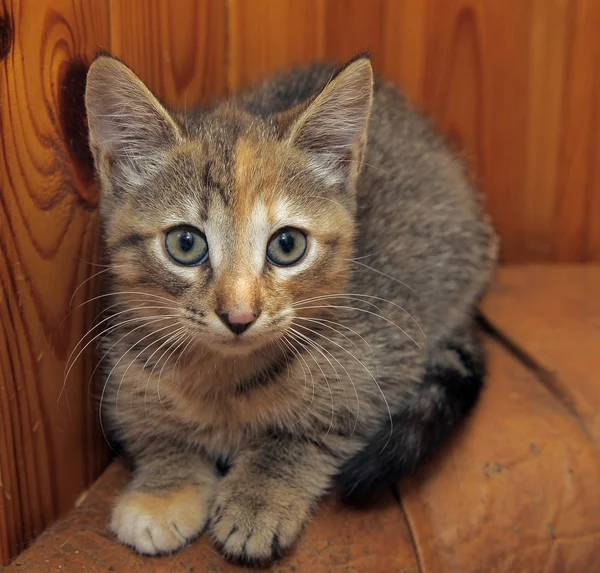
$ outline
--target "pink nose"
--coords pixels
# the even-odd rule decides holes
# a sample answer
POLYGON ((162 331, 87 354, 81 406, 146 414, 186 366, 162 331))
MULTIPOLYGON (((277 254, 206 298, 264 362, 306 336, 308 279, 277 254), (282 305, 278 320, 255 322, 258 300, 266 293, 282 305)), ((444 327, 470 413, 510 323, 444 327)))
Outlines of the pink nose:
POLYGON ((260 313, 255 313, 244 311, 237 311, 235 310, 230 312, 225 312, 219 313, 219 317, 221 320, 234 334, 239 335, 246 331, 256 319, 260 313))
POLYGON ((254 313, 244 312, 234 312, 227 313, 228 322, 232 324, 237 324, 246 325, 254 321, 256 317, 254 313))

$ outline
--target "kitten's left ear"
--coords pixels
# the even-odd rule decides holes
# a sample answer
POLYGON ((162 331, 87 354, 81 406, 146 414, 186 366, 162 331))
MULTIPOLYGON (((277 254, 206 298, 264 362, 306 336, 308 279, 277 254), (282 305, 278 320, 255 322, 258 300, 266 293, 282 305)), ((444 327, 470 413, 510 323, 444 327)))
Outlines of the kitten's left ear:
POLYGON ((91 65, 87 78, 85 99, 88 119, 90 146, 101 178, 108 182, 111 188, 141 185, 150 177, 158 172, 164 161, 169 148, 182 139, 180 129, 170 115, 138 77, 125 65, 116 59, 104 55, 97 58, 91 65))
POLYGON ((308 153, 314 170, 328 184, 353 184, 361 167, 367 139, 367 130, 373 99, 373 73, 371 63, 368 57, 361 57, 348 64, 322 91, 299 117, 291 128, 288 142, 308 153))

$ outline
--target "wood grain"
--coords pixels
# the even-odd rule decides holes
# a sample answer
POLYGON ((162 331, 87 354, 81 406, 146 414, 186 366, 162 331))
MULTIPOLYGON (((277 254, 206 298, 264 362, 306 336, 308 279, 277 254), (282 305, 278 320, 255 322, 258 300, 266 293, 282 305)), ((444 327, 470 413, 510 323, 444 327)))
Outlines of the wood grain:
POLYGON ((595 0, 460 0, 409 2, 387 2, 385 56, 385 73, 404 87, 412 99, 434 119, 439 129, 447 135, 466 160, 475 180, 486 196, 487 204, 502 238, 502 257, 506 262, 600 260, 598 252, 600 187, 598 183, 598 116, 600 112, 600 56, 598 34, 600 3, 595 0))
POLYGON ((304 64, 324 56, 325 10, 326 0, 305 0, 301 2, 294 0, 228 0, 229 55, 228 80, 230 89, 235 90, 243 88, 273 72, 291 65, 304 64))
POLYGON ((325 14, 325 56, 329 59, 340 62, 345 62, 360 52, 366 51, 370 53, 375 69, 382 70, 384 54, 383 20, 386 3, 384 0, 371 0, 367 2, 360 0, 327 0, 325 14))
POLYGON ((76 366, 62 395, 64 366, 69 352, 90 323, 94 305, 76 307, 96 291, 93 281, 83 286, 69 303, 78 284, 97 271, 88 261, 94 261, 96 248, 95 211, 97 199, 86 142, 82 95, 87 64, 97 44, 107 40, 108 26, 106 4, 93 0, 76 2, 51 0, 29 2, 5 1, 0 6, 4 57, 0 63, 0 491, 0 564, 16 554, 52 520, 72 506, 79 493, 98 475, 106 461, 106 452, 89 405, 87 384, 91 363, 87 354, 76 366))
POLYGON ((226 21, 225 2, 218 0, 110 0, 110 26, 111 50, 114 55, 121 58, 136 71, 153 91, 161 96, 165 104, 179 108, 188 108, 211 100, 224 94, 226 89, 226 21))

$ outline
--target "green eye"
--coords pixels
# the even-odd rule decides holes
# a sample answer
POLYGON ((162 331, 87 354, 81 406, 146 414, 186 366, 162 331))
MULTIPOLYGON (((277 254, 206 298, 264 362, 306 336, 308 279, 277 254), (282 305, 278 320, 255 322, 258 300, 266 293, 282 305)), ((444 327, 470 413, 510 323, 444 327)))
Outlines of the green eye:
POLYGON ((208 244, 203 234, 198 230, 189 226, 179 226, 167 232, 165 238, 165 243, 166 249, 170 256, 177 262, 183 265, 190 266, 198 265, 206 261, 208 257, 208 244))
POLYGON ((279 266, 288 266, 297 263, 303 256, 306 251, 307 245, 306 235, 301 231, 292 227, 279 230, 272 236, 267 247, 267 259, 273 264, 279 266))

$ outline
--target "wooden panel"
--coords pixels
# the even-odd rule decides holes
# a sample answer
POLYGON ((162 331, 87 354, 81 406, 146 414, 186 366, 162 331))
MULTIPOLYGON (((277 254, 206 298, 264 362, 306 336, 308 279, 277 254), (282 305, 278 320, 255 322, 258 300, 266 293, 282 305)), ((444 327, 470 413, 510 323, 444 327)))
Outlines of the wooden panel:
MULTIPOLYGON (((588 183, 591 197, 590 203, 590 207, 587 213, 588 220, 587 231, 587 239, 585 260, 600 262, 600 192, 598 191, 600 188, 600 109, 596 109, 595 120, 591 123, 590 128, 595 135, 595 139, 592 142, 593 155, 591 157, 591 164, 589 168, 590 176, 588 183)), ((600 101, 600 74, 598 74, 598 80, 596 92, 596 99, 600 101)))
POLYGON ((167 104, 179 108, 183 108, 205 103, 226 93, 226 34, 225 1, 211 0, 110 0, 111 52, 121 58, 139 74, 151 89, 167 104))
POLYGON ((293 0, 229 0, 229 86, 234 90, 247 86, 273 72, 290 65, 304 64, 321 59, 343 62, 361 51, 370 50, 377 66, 382 59, 383 49, 381 32, 385 5, 384 0, 376 0, 367 3, 361 0, 307 0, 300 2, 293 0))
POLYGON ((94 282, 85 283, 70 302, 76 286, 98 270, 94 267, 96 239, 95 210, 97 199, 86 141, 83 96, 86 69, 96 45, 107 42, 107 12, 105 3, 97 0, 38 0, 34 3, 5 0, 0 4, 0 343, 0 565, 19 552, 44 526, 72 505, 79 493, 96 477, 106 462, 105 449, 89 405, 87 384, 91 362, 87 355, 75 365, 71 378, 63 389, 63 373, 68 354, 93 319, 93 305, 77 307, 95 293, 94 282))
POLYGON ((290 65, 303 64, 322 57, 324 50, 324 0, 304 0, 300 3, 296 0, 229 0, 229 62, 228 75, 230 89, 235 90, 245 87, 272 72, 290 65))
POLYGON ((385 2, 382 28, 384 52, 384 61, 381 71, 390 79, 394 79, 398 85, 414 104, 422 107, 424 102, 425 64, 427 53, 427 44, 425 40, 428 9, 428 4, 426 0, 416 2, 412 0, 398 0, 385 2))
POLYGON ((371 0, 367 3, 363 0, 327 0, 325 15, 325 56, 334 61, 343 62, 351 58, 361 51, 368 51, 371 55, 375 69, 382 69, 384 50, 383 24, 384 10, 386 4, 384 0, 371 0))
POLYGON ((506 262, 599 260, 599 218, 589 215, 599 210, 597 118, 600 114, 600 43, 597 32, 600 22, 600 3, 596 0, 424 0, 420 2, 388 0, 386 6, 384 72, 404 87, 413 100, 429 114, 462 154, 470 167, 476 182, 486 195, 488 208, 503 239, 501 252, 506 262))
POLYGON ((580 0, 568 4, 568 40, 565 47, 566 66, 561 92, 564 98, 560 154, 557 163, 558 196, 556 201, 555 224, 552 229, 555 261, 564 262, 587 260, 600 261, 600 253, 596 252, 595 258, 587 245, 588 237, 600 237, 600 219, 597 209, 594 217, 590 215, 590 207, 600 201, 600 132, 600 37, 598 33, 600 26, 600 2, 596 0, 580 0))

